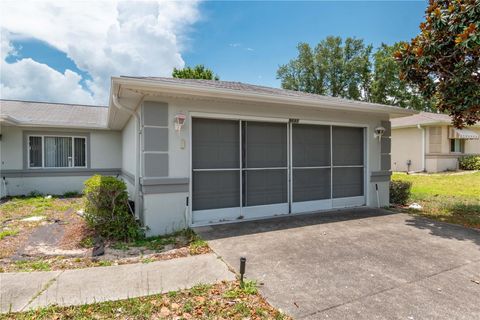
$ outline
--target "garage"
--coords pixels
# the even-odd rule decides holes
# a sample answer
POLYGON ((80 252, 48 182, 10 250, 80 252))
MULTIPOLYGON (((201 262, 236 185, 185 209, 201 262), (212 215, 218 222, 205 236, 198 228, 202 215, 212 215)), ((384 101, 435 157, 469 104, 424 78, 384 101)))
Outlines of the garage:
POLYGON ((360 126, 349 126, 306 122, 295 119, 283 119, 274 121, 252 120, 222 119, 195 117, 192 122, 192 225, 202 225, 247 219, 254 219, 274 216, 355 206, 362 206, 366 204, 365 193, 365 128, 360 126))

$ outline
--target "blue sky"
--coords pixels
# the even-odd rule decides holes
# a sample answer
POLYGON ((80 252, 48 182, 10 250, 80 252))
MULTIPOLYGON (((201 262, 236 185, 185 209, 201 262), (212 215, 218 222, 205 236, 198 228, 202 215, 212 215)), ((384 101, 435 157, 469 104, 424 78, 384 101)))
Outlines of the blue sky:
POLYGON ((196 24, 191 34, 192 42, 183 56, 187 63, 193 65, 202 63, 210 67, 220 75, 221 79, 255 83, 271 86, 280 86, 275 76, 278 66, 287 62, 296 55, 296 46, 300 41, 309 43, 313 46, 321 40, 330 35, 361 38, 375 46, 384 42, 390 44, 403 40, 409 40, 418 33, 418 26, 423 18, 426 2, 414 1, 395 2, 389 1, 325 2, 300 1, 296 2, 215 2, 202 3, 201 9, 204 14, 204 20, 196 24))
MULTIPOLYGON (((204 64, 214 70, 222 80, 240 81, 277 87, 281 84, 276 78, 276 71, 279 65, 286 63, 295 56, 298 42, 308 42, 313 46, 328 35, 361 38, 377 47, 382 42, 390 44, 403 40, 408 41, 418 33, 418 25, 423 19, 426 1, 341 1, 329 2, 299 1, 291 2, 255 1, 245 2, 223 1, 206 1, 195 4, 185 2, 177 4, 175 8, 168 7, 159 13, 160 18, 153 27, 161 30, 166 24, 166 36, 155 34, 151 37, 142 37, 153 29, 121 26, 121 19, 138 8, 138 3, 112 4, 111 8, 100 7, 95 9, 77 4, 80 11, 85 10, 84 18, 80 13, 82 24, 98 12, 99 18, 103 12, 111 11, 111 18, 107 13, 104 24, 95 25, 99 20, 93 20, 91 29, 79 29, 80 22, 59 19, 53 26, 52 16, 44 15, 44 7, 37 13, 33 12, 31 26, 25 27, 15 24, 15 20, 2 26, 10 32, 10 47, 16 49, 3 59, 11 66, 28 62, 37 66, 46 65, 52 73, 47 79, 66 78, 66 72, 73 71, 64 90, 77 90, 76 99, 87 100, 96 95, 91 101, 98 102, 106 97, 109 75, 132 74, 168 76, 174 66, 204 64), (109 41, 112 25, 118 28, 124 42, 118 46, 119 54, 112 54, 110 49, 118 44, 109 41), (93 50, 99 43, 103 45, 103 57, 96 57, 97 52, 81 51, 90 44, 93 50), (52 23, 50 34, 38 32, 38 25, 43 25, 52 23), (102 31, 105 37, 89 41, 102 31), (132 44, 129 38, 133 34, 137 42, 132 44), (71 34, 78 34, 78 39, 72 39, 71 34), (121 9, 125 9, 126 14, 121 14, 121 9)), ((20 84, 14 82, 6 83, 2 81, 2 91, 18 96, 32 94, 13 89, 20 84)), ((39 97, 38 99, 57 100, 70 97, 58 95, 60 89, 39 97)), ((153 10, 151 5, 131 15, 131 19, 137 19, 139 15, 146 15, 153 10)), ((51 8, 54 18, 64 10, 66 16, 71 8, 51 8)), ((17 18, 25 18, 23 11, 19 9, 17 18)), ((145 17, 145 25, 152 22, 145 17)), ((51 2, 52 7, 57 3, 51 2)))

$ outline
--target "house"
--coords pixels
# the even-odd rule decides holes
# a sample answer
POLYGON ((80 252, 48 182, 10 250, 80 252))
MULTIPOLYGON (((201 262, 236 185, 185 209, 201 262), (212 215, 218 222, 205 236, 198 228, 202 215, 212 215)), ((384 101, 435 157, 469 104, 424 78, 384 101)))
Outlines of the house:
POLYGON ((466 129, 456 129, 451 124, 451 119, 448 115, 424 112, 407 117, 392 119, 391 123, 392 127, 392 171, 414 171, 439 172, 458 169, 458 159, 463 156, 468 155, 476 155, 480 154, 480 123, 466 129))
POLYGON ((188 226, 195 226, 357 206, 384 206, 389 204, 390 156, 390 118, 409 116, 415 112, 400 108, 234 82, 144 77, 112 77, 109 107, 100 107, 1 100, 1 184, 3 195, 15 195, 38 191, 42 193, 61 194, 67 191, 81 191, 84 179, 93 174, 118 175, 125 181, 131 198, 135 203, 135 214, 148 229, 148 235, 167 233, 188 226))

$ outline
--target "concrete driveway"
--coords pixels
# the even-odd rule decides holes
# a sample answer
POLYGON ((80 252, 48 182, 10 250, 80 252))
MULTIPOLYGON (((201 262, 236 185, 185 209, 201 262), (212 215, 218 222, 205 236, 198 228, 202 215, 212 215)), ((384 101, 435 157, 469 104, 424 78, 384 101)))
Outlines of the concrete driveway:
POLYGON ((365 208, 341 211, 199 228, 197 230, 209 243, 213 250, 238 271, 239 257, 247 256, 247 277, 260 281, 262 293, 272 305, 299 319, 480 319, 480 232, 448 224, 440 223, 404 214, 394 214, 384 210, 365 208))

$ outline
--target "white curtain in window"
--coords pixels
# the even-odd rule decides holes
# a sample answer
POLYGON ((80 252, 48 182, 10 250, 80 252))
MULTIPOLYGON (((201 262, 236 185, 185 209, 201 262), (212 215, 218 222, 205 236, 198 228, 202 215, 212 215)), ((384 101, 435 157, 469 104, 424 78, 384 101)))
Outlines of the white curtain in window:
POLYGON ((44 137, 45 161, 45 167, 72 167, 72 139, 69 137, 44 137))

